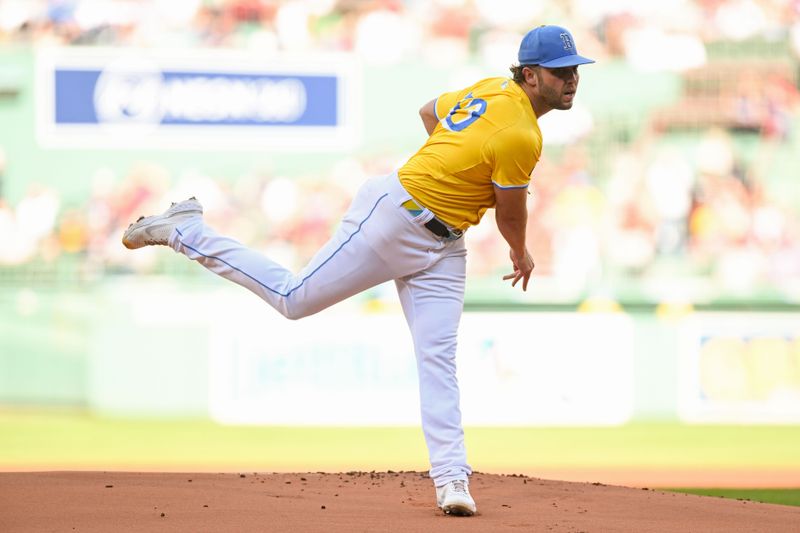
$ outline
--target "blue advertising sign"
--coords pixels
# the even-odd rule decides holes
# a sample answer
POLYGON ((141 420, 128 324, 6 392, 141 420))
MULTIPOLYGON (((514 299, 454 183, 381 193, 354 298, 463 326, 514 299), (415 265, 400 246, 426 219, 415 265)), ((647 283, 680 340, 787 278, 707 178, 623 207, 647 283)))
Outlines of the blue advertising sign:
POLYGON ((43 144, 51 146, 120 147, 134 148, 160 147, 281 148, 321 149, 353 147, 359 112, 355 105, 353 70, 347 60, 293 63, 285 65, 255 65, 242 56, 225 55, 215 51, 198 63, 199 53, 190 58, 136 57, 108 50, 59 49, 39 55, 37 84, 40 97, 39 137, 43 144))

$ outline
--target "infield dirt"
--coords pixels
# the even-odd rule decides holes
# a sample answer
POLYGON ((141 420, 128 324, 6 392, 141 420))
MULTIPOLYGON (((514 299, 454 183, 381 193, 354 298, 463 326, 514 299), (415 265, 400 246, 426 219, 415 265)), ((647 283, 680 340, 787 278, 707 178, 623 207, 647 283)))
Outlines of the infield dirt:
POLYGON ((481 532, 508 531, 565 532, 672 532, 679 531, 728 532, 796 532, 800 523, 800 508, 588 483, 551 481, 523 476, 474 474, 469 485, 478 505, 478 515, 469 518, 445 516, 435 506, 433 485, 427 475, 419 472, 277 473, 195 474, 108 472, 0 472, 0 532, 52 531, 107 532, 147 531, 198 532, 242 531, 285 532, 425 532, 436 531, 481 532))

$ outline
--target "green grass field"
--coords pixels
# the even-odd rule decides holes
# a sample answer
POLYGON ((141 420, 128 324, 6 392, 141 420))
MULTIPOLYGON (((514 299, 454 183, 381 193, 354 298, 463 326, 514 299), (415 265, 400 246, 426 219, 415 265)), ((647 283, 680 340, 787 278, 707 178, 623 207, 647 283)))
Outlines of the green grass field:
MULTIPOLYGON (((111 419, 70 412, 6 411, 0 411, 0 470, 45 470, 286 471, 395 470, 427 470, 426 452, 420 428, 329 428, 224 426, 208 421, 111 419)), ((688 426, 673 424, 637 424, 611 428, 466 428, 471 463, 477 471, 535 475, 543 471, 661 470, 710 471, 795 472, 800 476, 800 426, 688 426)), ((719 495, 800 505, 800 490, 760 491, 733 490, 719 495)), ((718 495, 694 487, 691 492, 718 495)))
POLYGON ((690 488, 676 488, 671 490, 678 492, 682 492, 699 495, 720 497, 786 505, 800 506, 800 489, 712 489, 690 488))

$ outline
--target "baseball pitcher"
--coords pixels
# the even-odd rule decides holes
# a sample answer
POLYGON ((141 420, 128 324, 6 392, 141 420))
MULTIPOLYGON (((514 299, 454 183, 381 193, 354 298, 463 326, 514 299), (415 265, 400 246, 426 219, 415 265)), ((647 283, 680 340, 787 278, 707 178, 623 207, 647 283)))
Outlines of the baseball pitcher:
POLYGON ((578 65, 594 62, 579 55, 570 31, 559 26, 540 26, 525 34, 511 78, 488 78, 457 92, 448 92, 425 104, 419 113, 429 136, 425 144, 397 172, 368 180, 357 193, 335 234, 297 275, 229 237, 217 234, 203 222, 201 204, 194 198, 173 205, 162 214, 141 218, 126 230, 121 241, 130 250, 149 245, 165 245, 199 263, 211 271, 249 289, 290 320, 308 316, 375 285, 394 279, 414 344, 419 376, 422 426, 428 449, 438 506, 447 514, 472 516, 478 509, 468 489, 471 471, 465 451, 455 364, 457 332, 464 301, 466 251, 463 237, 468 228, 479 223, 486 210, 495 208, 498 229, 510 248, 511 272, 502 278, 526 290, 535 263, 526 247, 527 193, 531 175, 542 151, 542 137, 537 120, 552 109, 570 110, 579 84, 578 65))

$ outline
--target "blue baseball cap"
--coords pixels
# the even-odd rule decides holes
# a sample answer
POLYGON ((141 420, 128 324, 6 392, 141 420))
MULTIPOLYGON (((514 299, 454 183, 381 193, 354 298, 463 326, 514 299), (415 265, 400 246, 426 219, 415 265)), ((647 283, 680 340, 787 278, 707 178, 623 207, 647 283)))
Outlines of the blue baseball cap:
POLYGON ((547 68, 569 67, 583 64, 594 63, 594 60, 578 55, 572 34, 566 28, 552 25, 543 25, 529 31, 523 38, 521 42, 518 57, 519 65, 537 65, 547 68))

